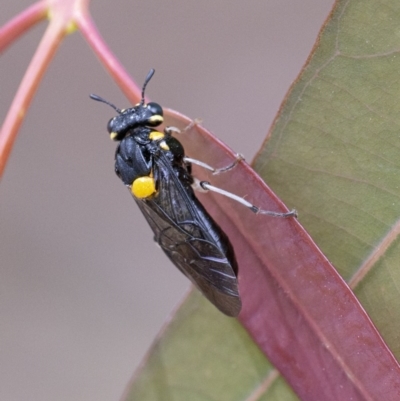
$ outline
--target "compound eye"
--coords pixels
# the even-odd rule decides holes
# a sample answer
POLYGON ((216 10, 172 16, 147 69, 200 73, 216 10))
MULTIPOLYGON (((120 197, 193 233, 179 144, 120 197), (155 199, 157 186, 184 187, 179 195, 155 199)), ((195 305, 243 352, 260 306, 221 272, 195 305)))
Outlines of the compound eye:
POLYGON ((158 115, 163 116, 163 110, 161 106, 157 103, 153 102, 149 102, 148 104, 147 102, 147 109, 150 110, 151 114, 154 115, 158 115))
POLYGON ((115 117, 109 121, 107 125, 107 129, 110 135, 110 138, 115 141, 118 141, 122 139, 120 130, 118 128, 118 124, 115 118, 115 117))
POLYGON ((109 133, 113 132, 115 129, 114 118, 110 119, 107 125, 107 129, 109 133))

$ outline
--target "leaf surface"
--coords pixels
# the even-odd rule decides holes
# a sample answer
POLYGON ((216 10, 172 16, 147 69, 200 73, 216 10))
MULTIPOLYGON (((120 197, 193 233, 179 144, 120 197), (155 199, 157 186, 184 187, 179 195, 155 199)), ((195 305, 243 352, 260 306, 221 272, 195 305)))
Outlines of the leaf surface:
MULTIPOLYGON (((400 89, 397 76, 400 69, 399 47, 400 5, 393 1, 375 2, 339 1, 321 34, 312 56, 284 103, 266 142, 255 162, 255 167, 281 198, 299 211, 300 220, 344 278, 349 281, 394 353, 399 353, 398 229, 400 178, 398 112, 400 89)), ((253 215, 241 205, 213 194, 198 196, 230 238, 234 246, 240 267, 240 289, 244 306, 239 319, 259 347, 280 371, 303 400, 400 400, 400 372, 398 364, 354 295, 297 221, 253 215)), ((229 343, 241 330, 236 321, 214 314, 211 306, 198 306, 193 313, 185 313, 187 307, 200 302, 194 293, 176 315, 170 326, 156 343, 146 364, 128 390, 126 399, 173 400, 189 399, 248 400, 295 399, 280 377, 267 363, 251 379, 243 373, 261 366, 256 352, 246 361, 240 356, 255 345, 243 334, 240 343, 229 343), (189 363, 186 358, 196 355, 201 352, 201 363, 189 363), (200 326, 193 323, 197 313, 204 317, 200 326), (238 366, 231 360, 237 358, 243 375, 237 373, 238 366), (154 391, 162 385, 161 394, 154 391)), ((241 163, 234 171, 213 177, 196 168, 196 176, 242 196, 267 210, 284 211, 282 203, 245 164, 241 163)), ((185 146, 187 154, 217 167, 229 164, 233 157, 231 151, 199 127, 195 126, 179 138, 185 146)), ((189 122, 173 112, 167 124, 184 128, 189 122)))

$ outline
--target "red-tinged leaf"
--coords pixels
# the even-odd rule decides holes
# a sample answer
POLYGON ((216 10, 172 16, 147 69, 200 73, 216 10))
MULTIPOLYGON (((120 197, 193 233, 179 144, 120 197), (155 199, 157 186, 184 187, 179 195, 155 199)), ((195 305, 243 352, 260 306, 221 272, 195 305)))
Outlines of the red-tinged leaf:
MULTIPOLYGON (((239 318, 256 342, 287 379, 299 395, 307 400, 372 399, 387 394, 396 394, 396 398, 400 396, 400 368, 352 292, 297 221, 293 218, 283 219, 252 214, 241 205, 217 195, 205 194, 200 199, 228 234, 233 244, 240 267, 240 289, 244 307, 239 318)), ((243 163, 233 171, 217 176, 207 176, 197 168, 195 175, 242 196, 267 210, 283 211, 282 204, 250 167, 243 163)), ((179 137, 189 155, 193 155, 210 164, 218 163, 217 167, 229 164, 234 156, 224 145, 200 127, 196 126, 179 137)), ((183 125, 176 120, 172 120, 172 125, 183 125)))

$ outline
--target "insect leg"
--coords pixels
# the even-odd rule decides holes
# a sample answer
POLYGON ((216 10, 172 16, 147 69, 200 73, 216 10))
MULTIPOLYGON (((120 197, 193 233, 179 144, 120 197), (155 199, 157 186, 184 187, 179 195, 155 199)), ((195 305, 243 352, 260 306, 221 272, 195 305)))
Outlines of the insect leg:
POLYGON ((289 212, 284 213, 264 210, 252 204, 243 198, 239 196, 212 185, 206 181, 201 181, 195 180, 194 187, 196 189, 201 189, 204 191, 210 191, 218 193, 231 199, 241 204, 246 207, 251 211, 256 214, 261 214, 270 216, 275 217, 285 217, 283 218, 292 217, 297 217, 297 211, 294 209, 289 212))
POLYGON ((170 136, 174 133, 177 134, 181 134, 182 132, 183 131, 178 128, 173 126, 169 126, 164 129, 164 133, 168 136, 170 136))
POLYGON ((184 156, 184 162, 194 164, 199 166, 212 172, 213 175, 215 175, 229 171, 236 167, 240 161, 244 160, 244 156, 240 154, 236 154, 236 156, 234 162, 228 165, 221 168, 214 168, 204 162, 188 157, 184 156))
MULTIPOLYGON (((183 160, 187 165, 194 164, 199 166, 212 172, 213 175, 215 175, 229 171, 233 169, 240 161, 245 160, 243 155, 236 153, 234 162, 228 165, 221 168, 215 168, 202 161, 185 156, 183 160)), ((164 132, 167 136, 171 136, 173 134, 182 134, 191 129, 192 127, 201 123, 201 120, 195 119, 186 127, 182 130, 174 126, 170 126, 165 128, 164 132)))
POLYGON ((173 133, 179 134, 183 134, 188 131, 196 125, 198 125, 202 123, 202 120, 197 118, 193 120, 182 130, 176 127, 172 126, 166 127, 164 131, 167 135, 171 135, 173 133))

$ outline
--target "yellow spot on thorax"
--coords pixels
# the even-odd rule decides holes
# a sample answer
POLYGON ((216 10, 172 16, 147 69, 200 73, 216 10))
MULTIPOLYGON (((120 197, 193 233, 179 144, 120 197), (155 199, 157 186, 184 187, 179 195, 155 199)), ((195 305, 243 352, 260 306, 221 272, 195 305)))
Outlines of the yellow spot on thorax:
POLYGON ((153 140, 154 141, 163 139, 165 136, 165 134, 159 131, 151 131, 149 135, 149 139, 153 140))
POLYGON ((147 198, 154 194, 156 191, 154 178, 153 178, 149 176, 145 177, 140 177, 135 180, 132 184, 131 189, 131 193, 137 198, 142 199, 147 198))
POLYGON ((165 141, 161 139, 165 138, 165 134, 161 132, 157 131, 151 131, 149 135, 149 139, 150 139, 153 141, 161 141, 159 144, 161 149, 166 150, 166 151, 169 150, 169 147, 165 141))

